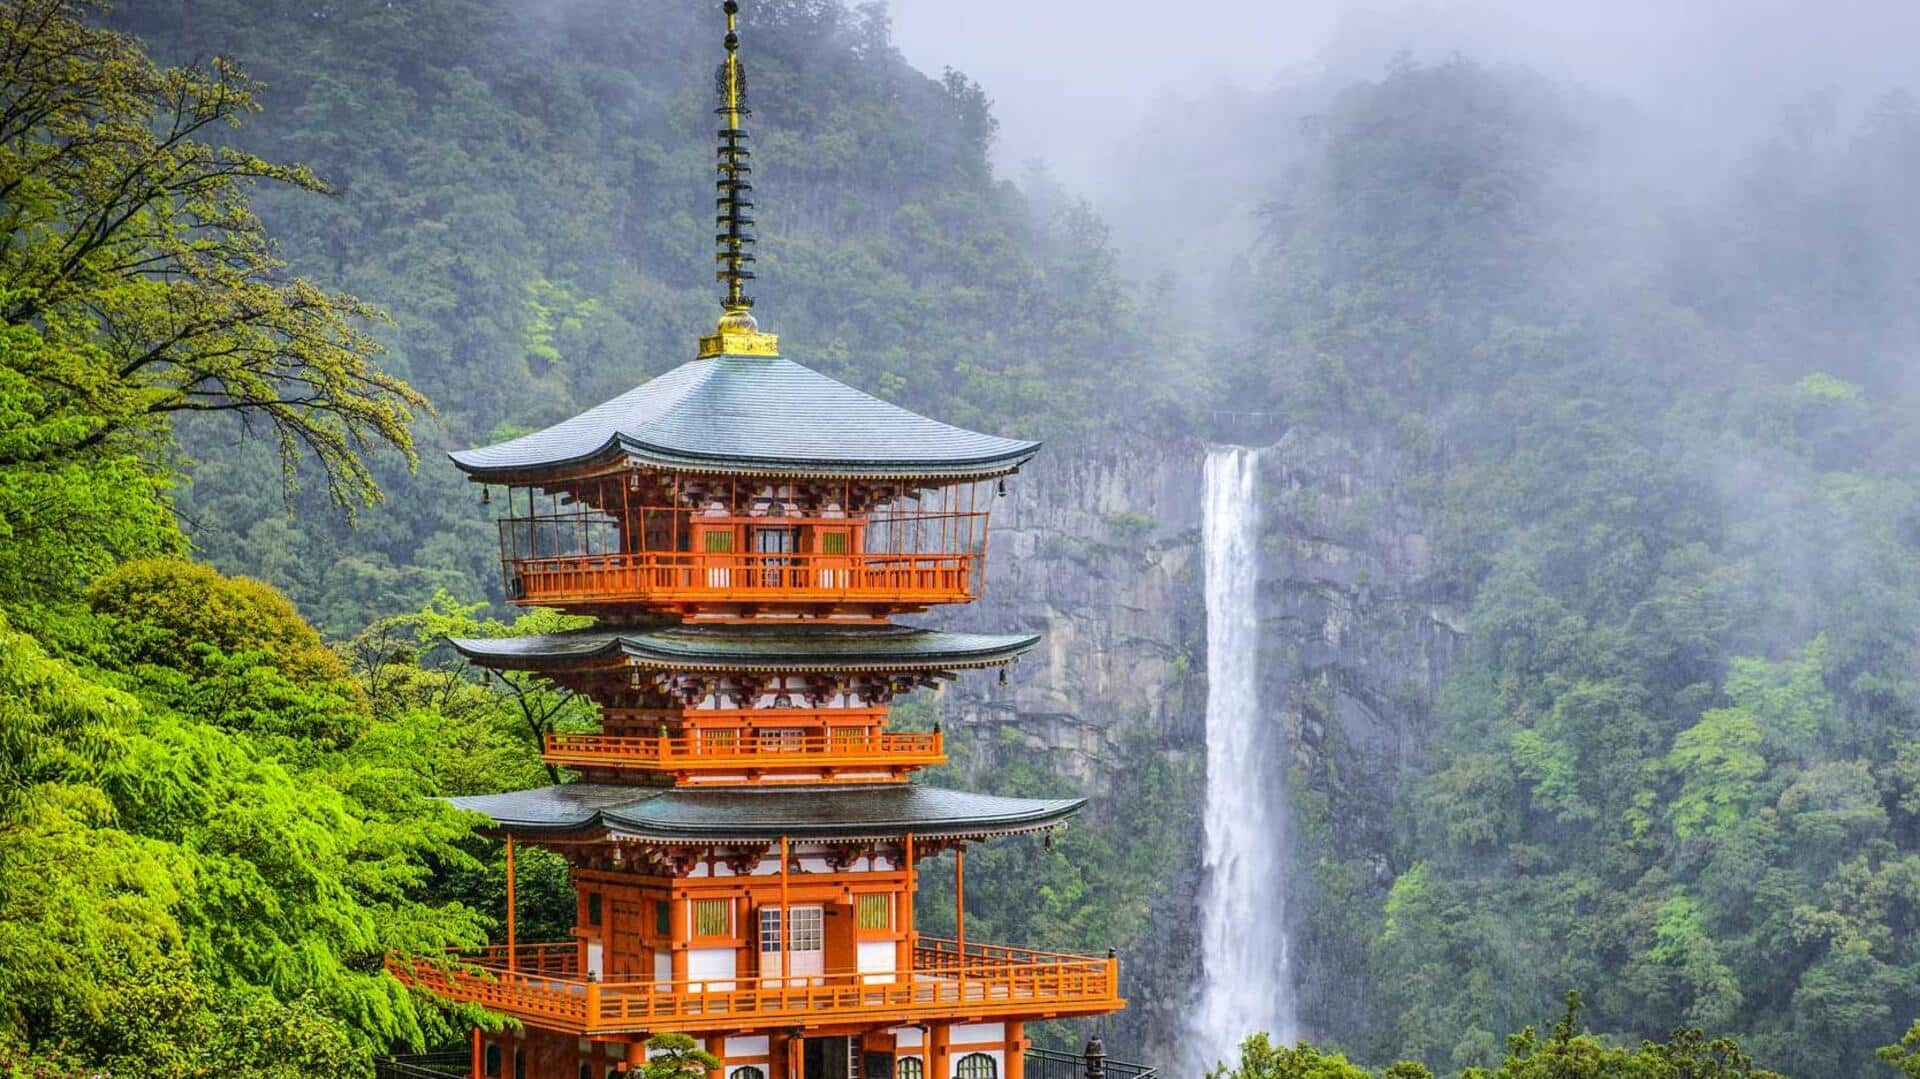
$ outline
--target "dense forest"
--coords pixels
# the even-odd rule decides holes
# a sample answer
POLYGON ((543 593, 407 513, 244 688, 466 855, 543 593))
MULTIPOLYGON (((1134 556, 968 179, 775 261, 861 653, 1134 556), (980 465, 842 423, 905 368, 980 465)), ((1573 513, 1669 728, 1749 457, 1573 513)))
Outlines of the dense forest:
MULTIPOLYGON (((1412 465, 1400 490, 1433 522, 1444 589, 1467 612, 1470 650, 1449 673, 1393 813, 1390 881, 1307 827, 1306 949, 1347 972, 1357 997, 1303 1016, 1335 1052, 1249 1042, 1233 1076, 1486 1075, 1745 1075, 1919 1074, 1920 941, 1920 427, 1914 426, 1920 104, 1897 90, 1863 107, 1814 93, 1699 191, 1674 191, 1625 166, 1646 118, 1532 72, 1471 62, 1402 63, 1248 109, 1271 134, 1252 155, 1262 212, 1223 230, 1247 241, 1204 319, 1166 309, 1168 266, 1129 266, 1094 211, 1048 186, 995 176, 990 87, 914 71, 891 45, 884 7, 819 0, 748 4, 764 212, 759 312, 800 361, 953 422, 1070 443, 1089 429, 1192 438, 1215 407, 1272 409, 1296 426, 1386 440, 1412 465)), ((535 682, 479 678, 445 654, 442 637, 550 629, 558 616, 502 607, 487 518, 442 451, 546 425, 683 361, 715 310, 705 238, 713 20, 695 4, 477 0, 152 0, 104 13, 52 0, 7 0, 0 28, 0 593, 0 1074, 364 1076, 376 1052, 446 1045, 478 1017, 410 996, 380 970, 381 955, 498 936, 500 853, 434 797, 546 783, 536 735, 591 719, 535 682)), ((980 931, 1067 949, 1136 944, 1155 932, 1145 906, 1174 838, 1146 766, 1137 788, 1049 853, 1032 842, 981 858, 980 931)), ((572 911, 557 859, 522 862, 523 933, 564 932, 572 911)), ((1004 794, 1071 789, 1042 759, 991 767, 955 762, 1004 794)), ((1338 790, 1305 776, 1298 813, 1339 814, 1338 790)), ((907 702, 902 723, 931 724, 936 701, 907 702)))

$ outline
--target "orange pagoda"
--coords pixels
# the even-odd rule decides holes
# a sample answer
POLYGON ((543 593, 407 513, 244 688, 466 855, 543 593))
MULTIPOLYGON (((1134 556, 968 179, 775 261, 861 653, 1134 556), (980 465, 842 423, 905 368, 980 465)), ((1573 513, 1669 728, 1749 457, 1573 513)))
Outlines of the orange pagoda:
POLYGON ((598 732, 548 735, 543 758, 578 773, 577 782, 453 801, 487 817, 507 848, 506 942, 472 954, 391 957, 388 969, 405 984, 517 1020, 498 1031, 474 1030, 468 1073, 476 1079, 601 1079, 644 1065, 649 1036, 689 1033, 722 1062, 709 1079, 1024 1079, 1027 1022, 1119 1010, 1117 961, 977 942, 964 933, 964 849, 978 840, 1057 827, 1081 801, 1003 798, 916 783, 915 770, 946 761, 943 733, 890 731, 887 706, 897 695, 1016 659, 1037 637, 946 633, 894 623, 893 617, 978 597, 992 488, 1034 455, 1038 444, 961 430, 896 407, 785 359, 751 316, 752 231, 744 72, 737 55, 736 3, 729 0, 720 86, 716 277, 727 287, 723 315, 692 361, 586 413, 522 438, 451 455, 474 482, 506 488, 499 530, 504 581, 511 601, 594 616, 593 627, 545 636, 452 642, 475 665, 538 674, 601 705, 598 732), (570 938, 529 943, 516 939, 514 844, 536 843, 566 857, 578 900, 570 938), (954 939, 924 937, 914 929, 918 874, 930 856, 954 851, 954 939))

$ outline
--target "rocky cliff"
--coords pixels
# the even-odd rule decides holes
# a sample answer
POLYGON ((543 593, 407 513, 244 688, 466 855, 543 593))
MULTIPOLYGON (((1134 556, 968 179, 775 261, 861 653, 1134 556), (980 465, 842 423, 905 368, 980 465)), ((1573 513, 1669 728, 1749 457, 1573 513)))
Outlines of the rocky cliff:
MULTIPOLYGON (((1046 635, 1001 686, 986 678, 964 678, 940 709, 970 751, 964 766, 984 786, 1015 762, 1042 762, 1092 798, 1081 828, 1137 831, 1136 806, 1144 798, 1174 809, 1152 872, 1121 883, 1136 893, 1090 900, 1142 904, 1133 939, 1119 940, 1131 1005, 1109 1040, 1115 1050, 1171 1063, 1199 975, 1197 908, 1204 788, 1206 615, 1202 594, 1202 444, 1162 439, 1108 437, 1048 448, 996 505, 983 603, 944 620, 955 628, 1020 629, 1046 635), (1166 789, 1142 791, 1138 780, 1152 757, 1166 789)), ((1263 456, 1262 698, 1292 755, 1273 765, 1291 777, 1297 839, 1294 910, 1307 912, 1300 934, 1301 1016, 1310 1032, 1340 1037, 1365 1008, 1365 920, 1350 914, 1375 908, 1392 876, 1387 832, 1396 779, 1416 754, 1427 705, 1461 640, 1457 618, 1431 579, 1422 517, 1401 487, 1401 462, 1381 445, 1295 431, 1263 456)))

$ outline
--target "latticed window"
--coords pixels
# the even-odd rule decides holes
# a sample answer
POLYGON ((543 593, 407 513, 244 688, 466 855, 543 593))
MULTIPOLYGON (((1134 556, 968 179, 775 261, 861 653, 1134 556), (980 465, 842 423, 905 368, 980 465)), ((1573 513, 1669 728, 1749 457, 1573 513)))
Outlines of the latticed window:
POLYGON ((916 1056, 901 1057, 896 1063, 896 1079, 924 1079, 924 1066, 921 1058, 916 1056))
POLYGON ((884 893, 863 894, 856 897, 856 926, 862 930, 886 930, 892 928, 892 895, 884 893))
POLYGON ((800 952, 817 951, 823 949, 823 909, 816 907, 794 909, 790 911, 791 935, 791 950, 800 952))
POLYGON ((703 899, 694 901, 695 934, 699 936, 726 936, 731 934, 730 913, 731 900, 726 899, 703 899))
POLYGON ((758 745, 761 749, 774 752, 797 752, 804 748, 805 728, 769 728, 760 732, 758 745))
POLYGON ((759 911, 761 952, 779 952, 781 945, 781 927, 780 910, 776 907, 764 907, 759 911))
POLYGON ((734 1068, 729 1074, 729 1079, 765 1079, 765 1072, 760 1068, 748 1065, 734 1068))
POLYGON ((971 1053, 961 1058, 957 1063, 955 1069, 956 1079, 997 1079, 997 1066, 993 1057, 984 1053, 971 1053))
POLYGON ((847 532, 824 532, 821 537, 822 543, 822 553, 830 555, 846 555, 849 551, 850 536, 847 532))

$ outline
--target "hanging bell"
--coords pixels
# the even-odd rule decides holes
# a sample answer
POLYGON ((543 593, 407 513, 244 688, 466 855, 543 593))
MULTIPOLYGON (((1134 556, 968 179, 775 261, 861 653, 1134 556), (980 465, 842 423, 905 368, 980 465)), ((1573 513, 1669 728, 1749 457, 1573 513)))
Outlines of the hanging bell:
POLYGON ((490 486, 483 485, 480 499, 481 505, 490 505, 491 501, 491 491, 490 486))
POLYGON ((997 495, 1000 497, 1006 497, 1008 488, 1005 478, 1000 478, 997 483, 997 495))
POLYGON ((1004 686, 1008 684, 1008 675, 1006 670, 1003 666, 998 673, 998 680, 1000 685, 1004 686))

